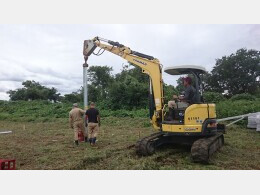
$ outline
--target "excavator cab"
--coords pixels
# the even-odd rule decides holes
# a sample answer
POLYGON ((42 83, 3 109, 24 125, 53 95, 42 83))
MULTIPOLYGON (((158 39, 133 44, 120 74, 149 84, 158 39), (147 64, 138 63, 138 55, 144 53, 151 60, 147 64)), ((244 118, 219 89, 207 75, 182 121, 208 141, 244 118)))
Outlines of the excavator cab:
MULTIPOLYGON (((202 88, 201 75, 205 73, 206 73, 206 69, 204 67, 193 65, 183 65, 179 66, 174 66, 165 68, 165 72, 171 75, 177 76, 182 75, 193 75, 193 81, 192 85, 194 86, 195 90, 195 92, 192 98, 192 103, 193 103, 199 104, 203 102, 202 93, 202 88)), ((172 123, 176 124, 185 122, 184 121, 184 114, 186 109, 191 103, 189 103, 181 101, 175 101, 175 106, 173 110, 173 115, 169 115, 169 113, 164 113, 165 117, 163 118, 167 121, 171 121, 167 123, 172 123)))
POLYGON ((202 101, 202 86, 201 75, 205 73, 206 73, 206 69, 204 67, 195 65, 183 65, 179 66, 174 66, 165 68, 164 72, 165 72, 171 75, 185 75, 192 74, 194 77, 194 81, 193 81, 196 92, 193 98, 194 98, 194 103, 201 103, 202 101))

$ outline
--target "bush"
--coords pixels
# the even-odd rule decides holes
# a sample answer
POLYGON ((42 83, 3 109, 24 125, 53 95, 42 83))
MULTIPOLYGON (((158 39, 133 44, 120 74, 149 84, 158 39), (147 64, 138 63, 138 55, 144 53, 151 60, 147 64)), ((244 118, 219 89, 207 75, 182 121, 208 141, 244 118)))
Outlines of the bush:
MULTIPOLYGON (((68 113, 71 109, 71 103, 68 104, 64 103, 49 103, 42 101, 29 101, 31 102, 23 101, 10 102, 6 101, 0 101, 0 120, 17 121, 44 122, 55 121, 58 119, 68 119, 68 113)), ((239 115, 250 113, 259 112, 260 110, 260 99, 256 97, 255 101, 243 100, 235 100, 237 101, 227 100, 222 97, 223 101, 216 103, 217 118, 224 118, 239 115)), ((144 118, 148 119, 149 115, 148 109, 125 110, 126 109, 115 110, 111 110, 104 108, 98 107, 101 117, 121 117, 144 118)), ((216 102, 220 100, 221 96, 213 95, 217 93, 210 93, 211 96, 207 97, 212 97, 212 101, 216 102)), ((82 103, 79 107, 83 108, 82 103)), ((148 124, 143 125, 149 125, 148 124)))
MULTIPOLYGON (((71 103, 51 103, 47 101, 0 101, 0 120, 18 121, 39 122, 43 122, 54 121, 60 118, 67 119, 69 115, 68 114, 72 107, 71 103)), ((111 117, 109 116, 118 117, 148 117, 149 113, 148 109, 125 110, 125 109, 114 110, 110 110, 106 108, 104 103, 103 105, 98 104, 98 108, 100 111, 101 117, 111 117)), ((83 108, 83 104, 81 102, 78 107, 83 108)))
POLYGON ((0 113, 0 120, 4 120, 8 119, 9 115, 10 114, 4 113, 0 113))
POLYGON ((241 100, 247 100, 252 101, 256 100, 256 97, 250 94, 245 93, 243 94, 238 94, 231 97, 230 100, 234 101, 241 100))
POLYGON ((203 95, 205 102, 212 103, 218 103, 218 102, 226 100, 226 99, 221 93, 213 92, 205 92, 203 95))
POLYGON ((255 100, 257 101, 240 100, 234 101, 228 100, 221 102, 217 103, 216 106, 217 118, 223 118, 240 115, 251 113, 258 112, 260 111, 260 99, 255 100))
POLYGON ((256 98, 260 98, 260 87, 258 87, 254 95, 255 95, 256 98))
POLYGON ((71 104, 67 104, 51 103, 47 101, 1 101, 0 104, 0 120, 10 120, 15 121, 13 120, 20 121, 26 120, 33 121, 50 120, 54 118, 67 118, 68 116, 68 112, 69 112, 71 108, 71 104))
POLYGON ((132 118, 136 117, 140 117, 142 118, 147 117, 149 116, 149 112, 148 109, 130 110, 132 111, 122 109, 120 110, 100 110, 100 113, 101 117, 107 117, 111 116, 118 117, 132 117, 132 118))

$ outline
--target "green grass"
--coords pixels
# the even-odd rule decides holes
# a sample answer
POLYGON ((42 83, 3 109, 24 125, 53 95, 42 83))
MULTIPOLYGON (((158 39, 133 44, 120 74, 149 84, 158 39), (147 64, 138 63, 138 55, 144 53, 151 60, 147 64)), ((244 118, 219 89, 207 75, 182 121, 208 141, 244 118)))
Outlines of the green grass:
MULTIPOLYGON (((228 129, 228 133, 225 136, 225 145, 219 152, 214 155, 209 165, 204 165, 192 163, 190 157, 190 147, 185 147, 173 146, 160 148, 154 155, 147 157, 138 157, 135 153, 133 145, 139 138, 150 134, 154 132, 149 122, 148 113, 147 109, 134 110, 130 111, 126 110, 118 110, 114 111, 101 109, 102 125, 98 140, 98 144, 99 148, 91 148, 88 144, 82 143, 77 148, 73 144, 73 130, 69 129, 68 120, 68 113, 71 108, 71 104, 67 103, 61 103, 53 104, 46 101, 35 101, 27 102, 25 101, 13 102, 0 101, 0 130, 13 130, 12 134, 4 135, 0 135, 0 158, 15 158, 17 161, 17 169, 260 169, 260 133, 245 128, 245 123, 239 126, 233 126, 228 129)), ((228 100, 220 102, 216 104, 217 116, 221 118, 260 111, 260 98, 253 101, 247 100, 240 100, 234 101, 228 100)))
POLYGON ((209 164, 207 165, 192 163, 190 157, 190 147, 171 146, 160 148, 154 155, 147 157, 140 157, 135 154, 133 145, 139 138, 150 134, 154 132, 150 126, 148 118, 114 117, 104 117, 98 139, 98 148, 93 148, 85 143, 80 143, 80 147, 75 147, 73 143, 73 130, 68 128, 68 123, 67 119, 58 119, 54 122, 13 122, 5 120, 0 120, 0 130, 12 130, 13 134, 0 135, 0 158, 15 158, 17 163, 17 169, 31 169, 35 170, 42 169, 117 169, 176 169, 201 169, 205 170, 210 169, 260 169, 260 134, 253 130, 249 130, 244 127, 236 126, 230 127, 225 137, 225 144, 217 153, 213 155, 209 164))

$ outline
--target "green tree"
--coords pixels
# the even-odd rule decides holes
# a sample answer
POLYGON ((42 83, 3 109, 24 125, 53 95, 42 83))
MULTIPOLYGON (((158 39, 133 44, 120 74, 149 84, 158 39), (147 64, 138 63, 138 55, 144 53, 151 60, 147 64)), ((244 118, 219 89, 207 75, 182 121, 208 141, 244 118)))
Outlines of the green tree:
MULTIPOLYGON (((99 87, 93 86, 95 85, 92 84, 88 85, 88 96, 89 102, 99 102, 104 100, 107 98, 102 99, 101 94, 101 90, 103 90, 99 87)), ((106 90, 106 97, 107 95, 107 88, 106 90)))
POLYGON ((108 87, 113 81, 112 70, 113 70, 112 67, 104 66, 91 66, 88 70, 88 76, 90 83, 89 90, 90 88, 89 95, 92 90, 95 94, 95 96, 92 101, 97 100, 102 98, 105 99, 107 95, 108 87))
POLYGON ((114 84, 110 87, 108 99, 109 99, 110 105, 112 109, 118 109, 122 108, 125 109, 142 108, 147 107, 148 103, 148 99, 149 89, 148 84, 144 83, 140 83, 137 79, 130 75, 127 75, 124 80, 119 82, 114 82, 114 84))
POLYGON ((135 78, 140 82, 144 83, 149 84, 149 77, 148 75, 143 73, 141 68, 138 67, 130 63, 128 65, 124 65, 122 70, 121 73, 117 74, 115 79, 118 81, 124 81, 127 76, 131 76, 135 78))
POLYGON ((53 100, 54 102, 58 102, 56 101, 60 100, 60 93, 58 93, 57 89, 53 87, 49 89, 47 89, 47 95, 48 99, 53 100))
POLYGON ((83 95, 77 91, 78 92, 73 92, 69 94, 65 94, 64 97, 63 101, 68 102, 75 103, 82 102, 83 100, 83 95))
POLYGON ((115 79, 112 85, 110 85, 109 90, 108 97, 109 105, 111 109, 118 109, 122 108, 126 109, 143 108, 148 107, 149 83, 149 76, 145 74, 143 74, 141 68, 137 67, 132 68, 131 64, 124 66, 122 71, 121 72, 121 73, 116 74, 115 79))
POLYGON ((222 92, 226 89, 232 95, 244 93, 256 94, 259 89, 260 65, 260 51, 255 50, 239 49, 234 55, 233 53, 229 56, 224 56, 220 59, 216 59, 216 64, 213 69, 207 81, 208 90, 218 92, 222 92))
POLYGON ((38 82, 27 80, 22 83, 23 87, 16 90, 10 90, 6 93, 8 93, 10 98, 12 101, 21 100, 52 100, 56 102, 60 97, 60 93, 57 92, 57 89, 53 88, 48 88, 42 85, 38 82))
POLYGON ((9 94, 10 100, 15 101, 22 100, 26 100, 26 91, 23 89, 18 89, 16 90, 11 90, 7 91, 7 94, 9 94))

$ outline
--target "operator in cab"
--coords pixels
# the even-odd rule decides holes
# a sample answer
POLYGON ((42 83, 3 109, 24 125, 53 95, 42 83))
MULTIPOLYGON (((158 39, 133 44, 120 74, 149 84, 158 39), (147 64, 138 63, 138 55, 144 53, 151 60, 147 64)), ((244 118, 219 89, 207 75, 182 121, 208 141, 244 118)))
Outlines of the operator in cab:
POLYGON ((196 91, 196 90, 192 85, 192 80, 190 77, 186 77, 184 78, 183 79, 183 84, 185 88, 184 95, 179 96, 175 95, 173 95, 173 100, 168 102, 169 111, 168 120, 173 120, 175 113, 174 114, 174 109, 181 108, 185 108, 189 106, 189 105, 194 103, 194 98, 196 91))
POLYGON ((183 102, 185 102, 189 104, 193 104, 194 102, 194 96, 196 92, 196 90, 192 85, 192 79, 189 77, 185 77, 183 80, 183 84, 185 88, 184 95, 185 96, 181 96, 177 97, 175 94, 173 97, 174 99, 178 99, 183 102))

